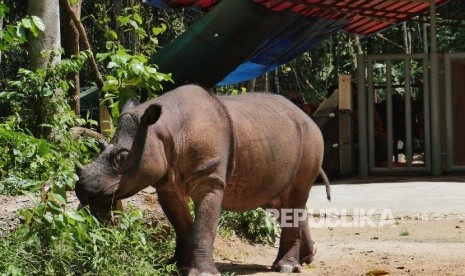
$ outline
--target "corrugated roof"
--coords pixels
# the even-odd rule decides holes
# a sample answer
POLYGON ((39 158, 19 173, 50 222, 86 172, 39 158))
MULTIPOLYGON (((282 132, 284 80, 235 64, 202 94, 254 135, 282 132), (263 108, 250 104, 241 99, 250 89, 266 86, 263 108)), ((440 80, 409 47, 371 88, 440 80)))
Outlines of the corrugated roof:
MULTIPOLYGON (((284 11, 289 11, 311 17, 330 19, 346 19, 350 22, 344 29, 346 32, 355 34, 368 35, 385 29, 429 10, 430 0, 345 0, 341 1, 333 0, 252 0, 255 2, 261 4, 267 8, 277 12, 284 11)), ((145 0, 152 4, 160 6, 165 5, 175 8, 184 7, 191 7, 202 10, 207 11, 212 8, 222 0, 145 0)), ((450 0, 435 0, 436 4, 440 5, 450 0)))
MULTIPOLYGON (((338 19, 343 18, 349 21, 348 25, 344 29, 346 32, 358 34, 367 35, 374 33, 428 11, 430 6, 430 0, 373 0, 369 1, 363 0, 346 0, 342 1, 328 0, 253 0, 274 11, 282 11, 287 10, 301 14, 305 16, 316 17, 330 19, 338 19)), ((441 5, 449 0, 435 0, 436 4, 441 5)))

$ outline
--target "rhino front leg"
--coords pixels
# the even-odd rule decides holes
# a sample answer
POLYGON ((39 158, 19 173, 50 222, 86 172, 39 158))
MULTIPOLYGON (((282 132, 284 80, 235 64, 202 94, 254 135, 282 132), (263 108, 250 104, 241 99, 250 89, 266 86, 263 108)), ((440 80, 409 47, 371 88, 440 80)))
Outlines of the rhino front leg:
POLYGON ((177 190, 170 188, 160 188, 162 189, 157 189, 158 199, 161 206, 165 214, 175 230, 176 236, 176 247, 174 256, 172 261, 176 263, 180 271, 189 271, 191 265, 192 259, 193 246, 192 242, 193 220, 188 208, 188 197, 180 194, 177 190))
MULTIPOLYGON (((220 212, 222 199, 224 190, 223 191, 224 183, 214 183, 210 182, 197 185, 197 189, 193 191, 192 196, 195 206, 195 219, 193 229, 193 257, 191 269, 188 275, 193 276, 202 275, 200 276, 221 275, 215 266, 213 256, 213 245, 216 234, 217 225, 220 212)), ((213 180, 213 182, 217 182, 217 180, 213 180)))

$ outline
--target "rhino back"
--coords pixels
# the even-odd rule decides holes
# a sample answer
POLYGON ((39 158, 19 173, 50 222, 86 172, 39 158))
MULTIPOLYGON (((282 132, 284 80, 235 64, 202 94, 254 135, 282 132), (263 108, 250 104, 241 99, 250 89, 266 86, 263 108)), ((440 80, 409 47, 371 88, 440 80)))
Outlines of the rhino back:
POLYGON ((224 96, 219 98, 224 104, 232 122, 235 141, 234 167, 231 179, 228 184, 222 206, 227 209, 238 210, 252 209, 268 204, 270 199, 280 195, 295 182, 296 177, 307 178, 310 186, 303 188, 304 192, 310 188, 313 175, 317 175, 317 171, 321 165, 323 142, 318 128, 308 116, 288 100, 277 95, 254 93, 232 97, 224 96), (240 207, 236 205, 237 200, 242 203, 240 207))

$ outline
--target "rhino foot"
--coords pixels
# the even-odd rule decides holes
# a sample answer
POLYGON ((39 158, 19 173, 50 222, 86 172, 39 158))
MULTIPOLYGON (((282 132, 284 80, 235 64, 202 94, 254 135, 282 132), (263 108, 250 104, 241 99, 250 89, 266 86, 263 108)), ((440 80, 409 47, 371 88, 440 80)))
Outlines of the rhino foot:
POLYGON ((217 271, 212 273, 208 272, 201 272, 199 269, 193 268, 192 267, 187 275, 188 276, 220 276, 221 274, 217 271))
POLYGON ((308 255, 304 257, 301 257, 300 262, 300 264, 308 264, 312 263, 313 260, 315 255, 317 252, 317 248, 316 244, 312 242, 313 244, 312 248, 313 250, 312 254, 308 255))
POLYGON ((275 271, 282 273, 301 273, 302 271, 302 266, 299 264, 281 264, 283 265, 278 264, 274 264, 272 268, 275 271))

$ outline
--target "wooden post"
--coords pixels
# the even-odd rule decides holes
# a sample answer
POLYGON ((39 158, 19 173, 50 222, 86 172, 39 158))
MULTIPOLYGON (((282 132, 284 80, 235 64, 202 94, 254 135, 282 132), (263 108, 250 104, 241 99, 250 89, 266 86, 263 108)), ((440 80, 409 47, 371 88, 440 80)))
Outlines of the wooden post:
POLYGON ((352 156, 352 120, 351 116, 352 110, 352 94, 351 83, 352 79, 351 75, 340 75, 339 78, 338 88, 339 92, 339 144, 340 174, 342 177, 351 175, 353 173, 352 168, 353 159, 352 156))

